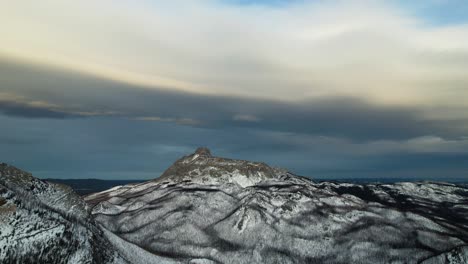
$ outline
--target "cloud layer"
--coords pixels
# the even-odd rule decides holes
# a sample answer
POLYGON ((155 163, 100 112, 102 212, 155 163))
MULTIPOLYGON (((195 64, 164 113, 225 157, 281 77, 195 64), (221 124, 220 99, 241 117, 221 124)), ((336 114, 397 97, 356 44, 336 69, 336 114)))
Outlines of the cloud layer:
POLYGON ((4 37, 0 47, 0 52, 6 55, 68 68, 108 79, 151 87, 181 90, 214 95, 234 95, 292 101, 324 96, 355 96, 384 104, 442 106, 451 116, 450 107, 466 107, 468 78, 466 74, 468 67, 468 26, 464 24, 434 26, 387 1, 297 1, 280 7, 264 5, 232 5, 216 1, 62 1, 48 0, 37 2, 19 0, 2 2, 0 32, 4 37))
POLYGON ((34 118, 70 118, 99 116, 104 117, 108 116, 147 122, 170 122, 190 126, 208 128, 249 128, 273 131, 336 137, 357 141, 382 140, 406 140, 419 137, 432 136, 456 140, 468 135, 467 119, 459 118, 443 119, 426 117, 427 108, 421 107, 408 107, 379 105, 356 97, 324 97, 294 102, 266 99, 261 99, 207 95, 161 89, 145 89, 138 87, 53 69, 44 70, 39 67, 17 64, 0 60, 0 75, 7 88, 0 88, 0 111, 7 115, 34 118))
POLYGON ((212 147, 217 154, 255 160, 262 160, 314 177, 467 177, 468 119, 468 23, 440 24, 417 15, 399 1, 217 1, 213 0, 135 1, 47 0, 34 2, 23 0, 12 1, 0 0, 0 124, 0 158, 48 177, 154 178, 175 159, 201 145, 212 147))

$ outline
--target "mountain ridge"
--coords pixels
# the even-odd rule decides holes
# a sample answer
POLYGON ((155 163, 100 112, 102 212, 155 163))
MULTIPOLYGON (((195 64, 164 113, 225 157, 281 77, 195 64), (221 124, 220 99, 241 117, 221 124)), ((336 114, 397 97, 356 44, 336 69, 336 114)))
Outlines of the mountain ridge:
POLYGON ((84 197, 92 205, 92 216, 112 233, 158 257, 163 257, 167 263, 402 263, 429 263, 449 255, 452 260, 444 263, 463 263, 468 260, 468 192, 465 188, 452 184, 425 183, 361 184, 325 182, 315 182, 309 179, 298 177, 283 169, 259 178, 256 169, 264 170, 260 163, 213 157, 210 152, 203 149, 178 160, 165 172, 164 177, 139 184, 118 187, 84 197), (246 166, 246 170, 238 170, 239 166, 246 166), (238 180, 248 178, 247 184, 238 180))
POLYGON ((84 201, 68 187, 36 179, 31 174, 5 164, 0 164, 0 222, 5 223, 0 230, 0 262, 5 263, 38 263, 171 263, 334 263, 441 263, 460 264, 468 262, 468 188, 454 184, 430 182, 404 182, 392 184, 362 184, 331 182, 316 182, 293 174, 283 169, 275 169, 263 163, 214 157, 208 149, 199 149, 192 154, 182 157, 166 170, 163 177, 144 182, 119 186, 85 196, 84 201))
POLYGON ((2 163, 0 167, 0 221, 1 225, 0 232, 0 263, 123 263, 127 263, 112 247, 107 240, 103 237, 102 232, 90 215, 90 207, 70 187, 62 185, 49 183, 36 178, 29 173, 12 166, 2 163))

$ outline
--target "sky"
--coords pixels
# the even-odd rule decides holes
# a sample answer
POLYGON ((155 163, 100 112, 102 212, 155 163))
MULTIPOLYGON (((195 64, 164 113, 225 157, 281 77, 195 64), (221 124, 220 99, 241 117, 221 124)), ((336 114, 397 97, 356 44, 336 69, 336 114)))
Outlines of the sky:
POLYGON ((72 0, 14 1, 0 0, 0 160, 31 172, 36 176, 46 178, 152 179, 157 177, 178 158, 191 153, 199 146, 208 146, 214 155, 265 162, 314 179, 359 178, 406 178, 426 180, 468 179, 468 15, 468 2, 463 0, 389 1, 289 0, 100 0, 72 0))

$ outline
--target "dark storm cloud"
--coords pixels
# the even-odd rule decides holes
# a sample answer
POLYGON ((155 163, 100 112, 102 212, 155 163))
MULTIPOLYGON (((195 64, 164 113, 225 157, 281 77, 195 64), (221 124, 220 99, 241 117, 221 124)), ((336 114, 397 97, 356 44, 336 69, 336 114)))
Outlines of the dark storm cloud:
POLYGON ((245 98, 194 94, 182 92, 176 92, 163 89, 144 89, 94 78, 78 74, 50 69, 43 69, 4 61, 0 66, 0 74, 2 85, 0 92, 10 93, 34 100, 39 100, 63 107, 62 113, 49 109, 29 107, 7 103, 0 104, 1 109, 5 114, 18 116, 63 118, 79 116, 81 112, 102 113, 111 113, 122 118, 135 119, 145 122, 172 122, 191 126, 216 129, 229 128, 248 128, 339 137, 355 140, 405 139, 429 135, 434 135, 446 138, 458 138, 467 134, 465 125, 467 120, 430 120, 423 118, 422 109, 414 108, 388 107, 373 104, 356 98, 344 97, 331 97, 293 103, 245 98), (73 105, 73 109, 66 108, 73 105))
POLYGON ((468 172, 467 153, 410 153, 403 151, 389 153, 385 151, 367 154, 361 152, 365 146, 361 144, 345 144, 340 141, 335 142, 319 137, 314 141, 307 141, 295 134, 287 134, 244 128, 207 129, 161 122, 143 122, 115 117, 95 117, 76 119, 30 119, 0 116, 0 121, 2 125, 1 138, 13 143, 14 139, 31 143, 11 145, 0 141, 0 160, 31 171, 40 177, 129 179, 156 178, 177 159, 192 152, 197 146, 208 146, 215 155, 266 162, 274 166, 285 167, 296 173, 314 178, 371 177, 424 177, 429 175, 442 179, 446 177, 465 178, 468 172))
POLYGON ((68 113, 55 110, 44 107, 33 106, 26 103, 22 103, 10 101, 4 101, 0 100, 0 112, 4 114, 4 115, 20 117, 27 118, 56 118, 60 119, 67 118, 75 118, 81 116, 77 114, 68 113))

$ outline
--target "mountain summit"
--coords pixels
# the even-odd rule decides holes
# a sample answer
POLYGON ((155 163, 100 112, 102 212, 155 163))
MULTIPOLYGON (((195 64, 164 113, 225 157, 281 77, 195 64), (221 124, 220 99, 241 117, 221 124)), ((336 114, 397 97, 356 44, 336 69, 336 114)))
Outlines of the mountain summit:
POLYGON ((177 182, 188 181, 206 184, 219 184, 232 183, 244 187, 251 186, 267 180, 276 179, 283 175, 287 174, 286 170, 271 167, 264 163, 224 158, 212 156, 211 152, 208 148, 200 147, 191 155, 185 156, 178 160, 170 167, 165 171, 157 181, 168 181, 177 182))
POLYGON ((196 155, 208 157, 211 157, 211 152, 208 148, 204 147, 201 147, 197 148, 197 149, 194 154, 196 155))
POLYGON ((69 188, 37 179, 28 173, 0 163, 0 263, 103 263, 107 264, 190 263, 262 264, 267 263, 331 263, 335 264, 358 263, 366 264, 381 263, 468 263, 468 188, 454 184, 425 182, 385 184, 361 184, 326 182, 317 183, 271 167, 263 163, 214 157, 207 148, 200 148, 194 153, 179 159, 158 179, 142 183, 118 186, 103 192, 91 194, 82 199, 69 188))
POLYGON ((143 183, 115 187, 110 190, 89 195, 85 199, 92 208, 92 216, 113 238, 111 242, 130 263, 224 263, 229 264, 262 263, 320 263, 331 264, 360 263, 364 264, 383 263, 468 263, 468 188, 451 184, 433 183, 361 184, 325 182, 317 183, 271 167, 264 163, 215 157, 207 148, 199 148, 193 153, 178 160, 158 179, 143 183))

